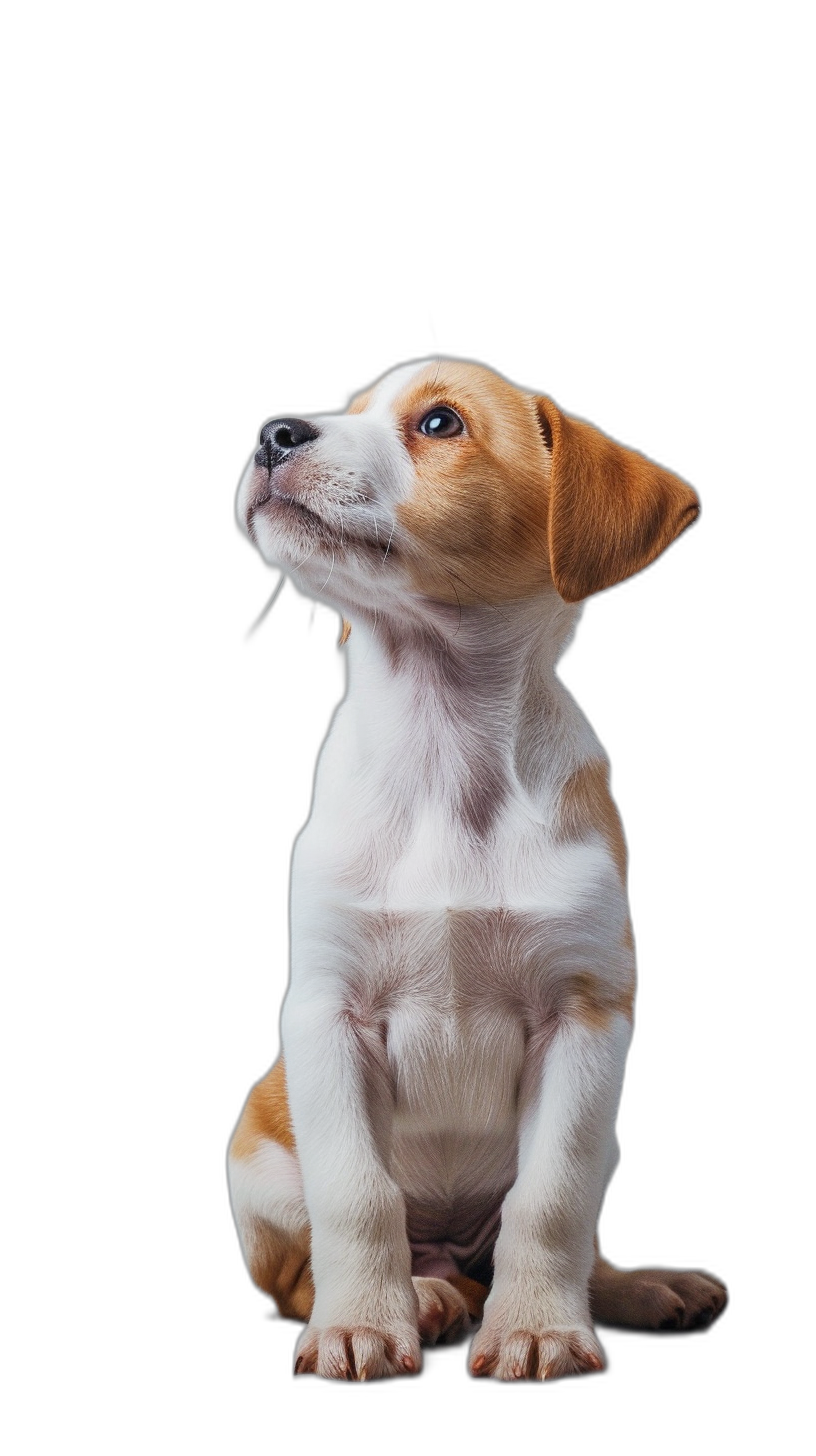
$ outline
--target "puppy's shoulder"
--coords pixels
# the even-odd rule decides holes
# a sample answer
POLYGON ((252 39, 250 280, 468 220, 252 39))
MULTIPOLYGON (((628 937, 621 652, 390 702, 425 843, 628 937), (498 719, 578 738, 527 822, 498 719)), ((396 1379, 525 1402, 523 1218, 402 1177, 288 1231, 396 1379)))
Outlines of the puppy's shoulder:
POLYGON ((627 864, 626 842, 619 813, 611 792, 609 760, 599 750, 571 768, 564 778, 555 796, 553 834, 555 841, 569 844, 584 843, 599 835, 607 844, 621 879, 625 884, 627 864))
POLYGON ((246 1159, 251 1157, 265 1141, 275 1142, 291 1153, 295 1146, 288 1100, 284 1062, 282 1056, 264 1077, 251 1090, 230 1144, 230 1156, 235 1159, 246 1159))

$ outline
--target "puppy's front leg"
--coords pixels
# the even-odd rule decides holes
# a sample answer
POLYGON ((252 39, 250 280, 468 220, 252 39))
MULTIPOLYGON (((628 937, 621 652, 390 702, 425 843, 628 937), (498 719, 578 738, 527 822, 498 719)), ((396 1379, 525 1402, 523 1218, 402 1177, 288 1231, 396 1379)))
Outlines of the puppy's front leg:
POLYGON ((394 1093, 381 1039, 376 1030, 355 1019, 334 998, 298 996, 289 991, 282 1025, 291 1111, 311 1231, 311 1258, 316 1296, 310 1322, 297 1344, 296 1373, 314 1372, 322 1376, 352 1380, 417 1371, 421 1365, 417 1300, 413 1285, 403 1196, 387 1170, 394 1093))
POLYGON ((501 1227, 495 1250, 493 1288, 485 1306, 484 1321, 471 1346, 470 1369, 474 1375, 495 1375, 502 1379, 543 1378, 602 1369, 603 1353, 595 1335, 589 1309, 588 1284, 593 1263, 595 1226, 606 1180, 613 1162, 613 1132, 631 1027, 627 1016, 614 1012, 600 1024, 565 1016, 548 1049, 536 1091, 522 1123, 518 1176, 503 1205, 501 1227))

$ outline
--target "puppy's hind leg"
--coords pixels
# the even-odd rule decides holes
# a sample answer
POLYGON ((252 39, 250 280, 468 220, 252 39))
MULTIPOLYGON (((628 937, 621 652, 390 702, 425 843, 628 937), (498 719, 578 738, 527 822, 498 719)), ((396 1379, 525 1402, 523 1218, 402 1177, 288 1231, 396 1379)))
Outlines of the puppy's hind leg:
POLYGON ((302 1190, 302 1182, 287 1105, 284 1066, 281 1059, 252 1090, 230 1144, 228 1170, 231 1201, 244 1257, 253 1281, 274 1299, 282 1316, 308 1322, 314 1298, 310 1258, 310 1230, 302 1190))
POLYGON ((453 1343, 481 1321, 485 1301, 489 1292, 485 1286, 463 1275, 451 1275, 443 1278, 414 1276, 413 1281, 418 1300, 419 1312, 418 1318, 421 1343, 428 1345, 453 1343))
POLYGON ((656 1330, 686 1330, 704 1328, 717 1318, 727 1304, 727 1289, 715 1276, 699 1271, 663 1269, 619 1270, 602 1258, 596 1247, 596 1257, 590 1281, 590 1304, 593 1316, 601 1324, 656 1330))

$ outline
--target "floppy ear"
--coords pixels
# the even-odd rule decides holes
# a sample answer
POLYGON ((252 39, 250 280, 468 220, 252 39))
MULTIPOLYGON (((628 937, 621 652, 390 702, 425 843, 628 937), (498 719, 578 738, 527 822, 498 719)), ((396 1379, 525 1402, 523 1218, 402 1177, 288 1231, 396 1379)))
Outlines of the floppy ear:
POLYGON ((565 600, 573 603, 628 577, 652 562, 699 514, 699 501, 694 491, 679 478, 638 453, 621 446, 585 422, 564 415, 549 398, 539 397, 536 401, 540 422, 552 454, 548 532, 551 570, 555 586, 565 600))

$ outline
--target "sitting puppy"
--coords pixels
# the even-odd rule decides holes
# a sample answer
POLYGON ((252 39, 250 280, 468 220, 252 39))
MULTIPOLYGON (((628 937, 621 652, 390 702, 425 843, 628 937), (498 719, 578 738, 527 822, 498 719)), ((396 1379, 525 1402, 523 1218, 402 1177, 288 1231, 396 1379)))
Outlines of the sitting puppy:
POLYGON ((538 1379, 603 1368, 593 1320, 654 1329, 707 1325, 725 1306, 725 1288, 708 1274, 662 1270, 619 1271, 601 1259, 594 1236, 598 1212, 616 1157, 614 1127, 632 1022, 635 958, 626 894, 626 851, 603 750, 554 670, 586 598, 648 565, 697 517, 698 498, 680 479, 479 365, 437 360, 397 368, 353 401, 346 414, 270 421, 239 488, 238 514, 253 543, 309 593, 339 608, 351 624, 349 686, 319 759, 311 817, 295 845, 292 878, 292 964, 282 1023, 284 1057, 251 1092, 230 1146, 232 1204, 251 1276, 286 1315, 308 1322, 299 1342, 295 1371, 358 1380, 419 1370, 420 1343, 448 1339, 481 1320, 468 1361, 473 1375, 538 1379))

